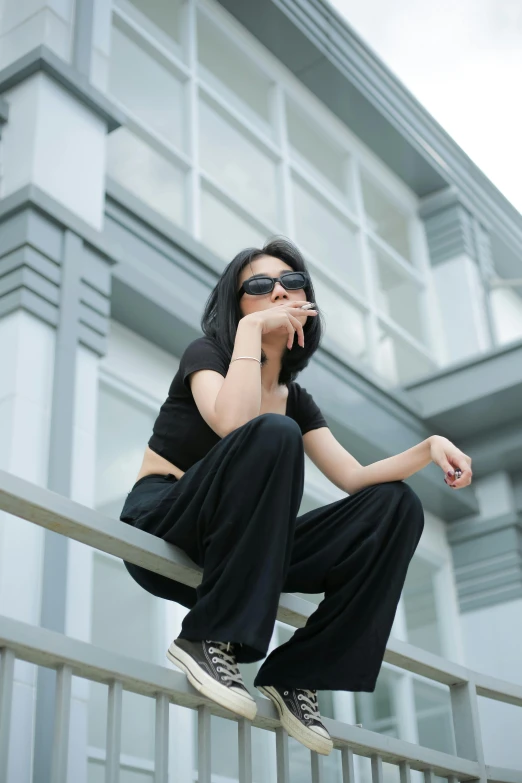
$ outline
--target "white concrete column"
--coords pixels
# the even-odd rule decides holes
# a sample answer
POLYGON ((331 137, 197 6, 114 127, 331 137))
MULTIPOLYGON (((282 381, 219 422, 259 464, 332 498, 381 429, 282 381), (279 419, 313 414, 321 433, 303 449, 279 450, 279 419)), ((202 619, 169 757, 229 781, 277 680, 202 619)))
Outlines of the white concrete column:
MULTIPOLYGON (((505 680, 522 685, 522 662, 520 654, 522 647, 522 597, 508 602, 495 602, 472 611, 465 612, 462 616, 462 624, 466 654, 466 664, 472 669, 505 680)), ((522 748, 519 740, 522 735, 522 710, 514 706, 479 698, 479 709, 486 764, 516 768, 522 767, 522 748)), ((516 503, 511 477, 504 471, 498 471, 476 480, 475 492, 480 506, 480 513, 477 522, 516 512, 516 503)), ((488 545, 494 551, 494 541, 488 545)))
POLYGON ((18 0, 3 0, 0 10, 0 69, 5 67, 36 47, 44 45, 68 62, 71 58, 75 4, 75 0, 32 0, 25 2, 18 0))
MULTIPOLYGON (((54 329, 28 313, 19 310, 0 320, 0 468, 41 486, 46 486, 54 353, 54 329)), ((34 524, 0 512, 0 614, 28 623, 38 625, 40 615, 43 530, 34 524)), ((15 669, 8 778, 9 783, 29 783, 31 771, 31 755, 26 750, 32 746, 36 679, 36 666, 17 660, 15 669)))
POLYGON ((107 123, 67 89, 43 72, 39 72, 2 94, 9 107, 9 119, 3 130, 3 158, 4 172, 1 184, 0 197, 4 198, 23 187, 32 184, 37 186, 95 228, 102 230, 105 188, 105 154, 107 123))
POLYGON ((476 232, 482 230, 470 212, 460 203, 458 195, 454 189, 449 188, 422 199, 419 214, 423 218, 432 267, 433 280, 443 332, 443 362, 452 363, 480 353, 494 347, 489 313, 488 292, 483 282, 484 268, 481 248, 482 233, 480 239, 476 232))

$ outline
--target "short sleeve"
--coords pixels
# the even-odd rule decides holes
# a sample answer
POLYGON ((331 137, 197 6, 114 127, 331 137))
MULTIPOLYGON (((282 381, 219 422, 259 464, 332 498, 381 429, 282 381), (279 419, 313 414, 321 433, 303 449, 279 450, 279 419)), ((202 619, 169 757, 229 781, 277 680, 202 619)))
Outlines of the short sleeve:
POLYGON ((320 409, 314 400, 311 394, 304 388, 296 384, 297 392, 297 399, 296 418, 300 426, 303 435, 310 430, 317 429, 323 427, 329 427, 320 409))
POLYGON ((216 371, 226 377, 229 364, 220 347, 209 338, 205 336, 197 339, 188 345, 180 359, 179 370, 182 381, 186 388, 190 392, 189 375, 197 370, 208 369, 216 371))

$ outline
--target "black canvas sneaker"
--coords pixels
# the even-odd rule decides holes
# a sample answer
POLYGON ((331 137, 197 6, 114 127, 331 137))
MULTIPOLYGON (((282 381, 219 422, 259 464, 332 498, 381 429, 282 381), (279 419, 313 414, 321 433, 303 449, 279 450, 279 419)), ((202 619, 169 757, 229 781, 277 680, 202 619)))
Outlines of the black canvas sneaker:
POLYGON ((184 672, 192 686, 201 693, 238 715, 253 720, 257 712, 256 702, 245 686, 233 652, 233 643, 205 640, 193 641, 178 637, 171 644, 166 654, 168 659, 184 672))
POLYGON ((321 721, 317 698, 317 691, 292 687, 286 688, 279 686, 256 686, 261 692, 271 699, 278 711, 281 723, 289 734, 310 749, 324 755, 329 755, 333 747, 333 742, 327 730, 321 721))

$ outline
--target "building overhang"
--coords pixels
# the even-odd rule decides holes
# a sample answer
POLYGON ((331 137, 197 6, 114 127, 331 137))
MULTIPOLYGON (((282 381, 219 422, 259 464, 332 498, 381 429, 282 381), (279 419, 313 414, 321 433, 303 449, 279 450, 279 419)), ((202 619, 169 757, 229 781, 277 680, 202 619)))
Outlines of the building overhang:
POLYGON ((473 467, 476 474, 491 472, 492 468, 516 472, 522 469, 522 341, 517 341, 496 350, 460 363, 407 386, 405 390, 419 407, 421 417, 434 433, 440 433, 457 440, 459 447, 473 451, 473 467))
POLYGON ((512 261, 503 272, 510 276, 514 265, 520 269, 520 255, 522 248, 522 216, 473 162, 433 117, 355 32, 340 14, 324 0, 265 0, 261 3, 247 3, 242 0, 218 0, 221 4, 270 51, 421 198, 453 186, 457 191, 462 204, 481 221, 504 252, 501 257, 512 261))

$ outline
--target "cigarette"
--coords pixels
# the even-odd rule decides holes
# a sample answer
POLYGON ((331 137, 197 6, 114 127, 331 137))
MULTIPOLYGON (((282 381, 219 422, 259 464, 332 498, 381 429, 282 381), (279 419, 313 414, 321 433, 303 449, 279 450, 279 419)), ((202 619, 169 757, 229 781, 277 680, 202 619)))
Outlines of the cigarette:
POLYGON ((302 305, 300 309, 316 309, 316 307, 315 303, 308 303, 304 305, 302 305))

